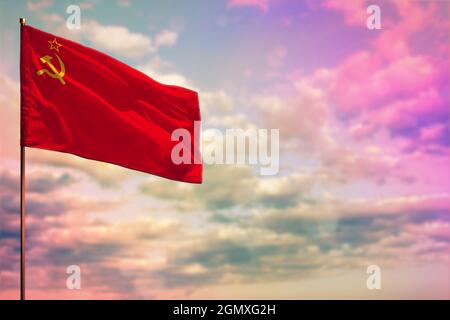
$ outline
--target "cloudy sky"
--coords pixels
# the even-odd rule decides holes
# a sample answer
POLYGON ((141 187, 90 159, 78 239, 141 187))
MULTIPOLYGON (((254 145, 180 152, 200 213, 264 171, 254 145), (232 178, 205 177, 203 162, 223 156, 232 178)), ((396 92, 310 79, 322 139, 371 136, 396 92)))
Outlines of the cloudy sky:
POLYGON ((26 17, 30 25, 105 52, 148 74, 160 82, 185 86, 199 91, 204 130, 235 128, 280 128, 280 170, 278 176, 262 177, 253 166, 221 165, 204 166, 204 185, 182 184, 115 166, 48 151, 27 149, 27 292, 29 298, 120 298, 153 299, 176 298, 279 298, 294 299, 323 298, 450 298, 449 47, 449 1, 375 1, 381 8, 382 30, 367 29, 367 1, 230 0, 226 1, 50 1, 0 1, 0 298, 18 298, 19 266, 19 17, 26 17), (66 267, 78 264, 82 277, 82 290, 66 289, 66 267), (367 267, 374 264, 382 269, 382 290, 366 289, 367 267), (66 8, 73 3, 81 7, 81 30, 68 30, 66 8))

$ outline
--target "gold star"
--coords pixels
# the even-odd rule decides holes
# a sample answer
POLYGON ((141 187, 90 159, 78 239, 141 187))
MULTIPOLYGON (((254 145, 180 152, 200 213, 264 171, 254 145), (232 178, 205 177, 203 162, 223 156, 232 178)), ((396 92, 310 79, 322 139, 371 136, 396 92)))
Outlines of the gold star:
POLYGON ((50 50, 57 50, 55 51, 59 52, 59 47, 63 46, 62 45, 58 43, 57 42, 56 38, 52 41, 49 40, 48 42, 50 43, 50 50))

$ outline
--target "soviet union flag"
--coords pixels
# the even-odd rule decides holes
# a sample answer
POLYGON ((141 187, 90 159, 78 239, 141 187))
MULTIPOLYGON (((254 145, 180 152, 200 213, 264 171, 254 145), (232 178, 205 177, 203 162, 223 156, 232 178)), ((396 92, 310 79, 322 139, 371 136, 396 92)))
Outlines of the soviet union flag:
POLYGON ((202 165, 194 162, 194 154, 199 152, 195 140, 200 138, 194 134, 194 121, 201 120, 197 92, 181 87, 161 84, 142 73, 102 53, 69 40, 49 34, 24 24, 21 29, 21 145, 31 147, 63 152, 94 160, 102 161, 184 182, 202 183, 202 165), (171 158, 171 150, 178 142, 171 139, 171 132, 182 127, 191 133, 191 163, 174 164, 171 158))

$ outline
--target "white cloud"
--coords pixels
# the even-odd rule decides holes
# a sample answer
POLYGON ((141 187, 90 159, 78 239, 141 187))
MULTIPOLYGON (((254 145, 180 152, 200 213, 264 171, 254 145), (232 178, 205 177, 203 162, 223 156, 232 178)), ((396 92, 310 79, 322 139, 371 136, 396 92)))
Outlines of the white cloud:
POLYGON ((141 56, 146 53, 154 52, 155 48, 153 47, 151 38, 141 33, 132 32, 123 26, 113 25, 102 25, 95 21, 90 21, 84 22, 83 27, 84 35, 97 47, 108 50, 114 53, 129 57, 136 57, 141 56))
POLYGON ((175 85, 183 87, 188 87, 192 88, 192 86, 184 76, 180 74, 175 72, 163 74, 158 73, 149 71, 150 72, 144 72, 159 82, 170 85, 175 85))
POLYGON ((186 77, 176 72, 160 72, 158 66, 151 62, 146 65, 138 66, 137 69, 146 74, 153 79, 161 83, 169 85, 175 85, 184 87, 196 90, 186 77))
POLYGON ((164 30, 160 32, 155 36, 155 46, 158 47, 171 47, 175 45, 178 37, 178 35, 175 31, 169 30, 164 30))
POLYGON ((328 117, 327 103, 324 92, 319 88, 305 81, 299 81, 294 84, 295 88, 293 94, 286 97, 282 97, 278 95, 259 95, 251 99, 251 103, 257 107, 260 112, 260 116, 265 126, 269 128, 279 128, 284 144, 293 141, 303 150, 308 154, 313 150, 317 150, 324 145, 326 138, 324 130, 328 117))
POLYGON ((52 1, 50 0, 43 0, 39 1, 28 1, 27 4, 27 10, 30 11, 38 11, 49 7, 52 6, 52 1))
POLYGON ((211 111, 219 111, 224 113, 232 111, 232 105, 233 103, 231 97, 224 92, 226 91, 220 90, 218 91, 212 91, 202 92, 199 96, 202 108, 202 114, 207 114, 211 111))
POLYGON ((31 148, 27 150, 27 157, 31 162, 64 168, 67 167, 79 170, 85 173, 100 183, 105 186, 112 186, 117 184, 136 174, 135 171, 126 169, 122 167, 104 162, 96 161, 87 161, 87 160, 70 154, 41 150, 31 148))

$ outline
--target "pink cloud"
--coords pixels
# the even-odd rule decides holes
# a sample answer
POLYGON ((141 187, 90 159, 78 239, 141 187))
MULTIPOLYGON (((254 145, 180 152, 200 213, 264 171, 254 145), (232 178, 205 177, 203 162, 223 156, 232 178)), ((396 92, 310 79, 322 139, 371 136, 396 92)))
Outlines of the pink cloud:
POLYGON ((344 63, 335 70, 334 79, 334 83, 330 89, 330 93, 331 97, 336 103, 338 110, 346 114, 355 114, 364 110, 377 108, 381 105, 398 97, 409 95, 414 95, 417 91, 421 91, 433 85, 438 77, 438 70, 426 57, 420 56, 406 56, 387 64, 383 64, 383 60, 378 55, 367 52, 358 52, 349 57, 344 63))
MULTIPOLYGON (((448 52, 448 44, 443 47, 436 45, 436 50, 423 46, 417 39, 418 32, 426 31, 431 34, 448 37, 448 22, 438 14, 438 7, 436 3, 396 1, 380 3, 383 16, 382 30, 369 40, 369 48, 352 53, 341 63, 333 68, 317 70, 312 76, 313 82, 325 90, 329 102, 348 126, 348 135, 356 140, 369 139, 379 132, 385 131, 394 136, 402 135, 402 140, 396 150, 409 151, 420 149, 425 152, 445 152, 445 146, 448 142, 448 96, 445 92, 448 88, 448 58, 441 52, 448 52)), ((366 19, 365 7, 369 4, 364 1, 350 2, 327 0, 322 4, 326 8, 342 12, 348 25, 366 27, 362 19, 366 19)))
POLYGON ((350 25, 358 25, 365 26, 367 17, 365 0, 342 1, 338 0, 325 0, 322 5, 324 8, 336 10, 342 12, 344 16, 346 23, 350 25))
MULTIPOLYGON (((382 13, 388 17, 383 16, 384 26, 380 32, 373 40, 369 50, 357 52, 350 56, 335 70, 336 74, 334 78, 335 82, 339 84, 334 91, 343 111, 351 111, 362 103, 361 98, 356 95, 364 96, 366 103, 377 103, 380 97, 385 97, 390 94, 412 94, 414 90, 423 90, 428 86, 432 85, 440 69, 444 67, 434 65, 432 59, 425 56, 411 53, 410 43, 415 32, 422 30, 426 28, 434 33, 445 33, 448 37, 448 22, 436 18, 437 9, 436 4, 402 1, 394 1, 385 3, 394 6, 399 17, 391 17, 391 11, 382 9, 382 13)), ((361 23, 361 14, 366 19, 367 14, 365 10, 368 3, 362 0, 348 2, 344 1, 327 0, 322 4, 325 8, 337 10, 345 14, 347 24, 361 23)), ((365 23, 360 26, 365 29, 365 23)))
POLYGON ((424 141, 433 141, 441 139, 445 136, 445 133, 447 129, 445 125, 441 124, 436 124, 431 126, 422 128, 420 132, 420 139, 424 141))
POLYGON ((392 130, 399 130, 414 127, 420 127, 420 121, 427 117, 440 114, 446 110, 442 108, 443 104, 442 98, 434 88, 432 88, 421 92, 416 96, 409 99, 397 100, 387 105, 380 111, 373 114, 374 121, 385 127, 386 127, 392 130))

